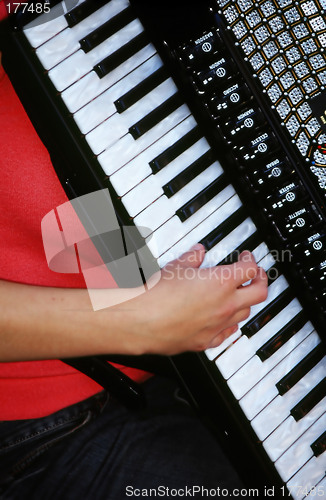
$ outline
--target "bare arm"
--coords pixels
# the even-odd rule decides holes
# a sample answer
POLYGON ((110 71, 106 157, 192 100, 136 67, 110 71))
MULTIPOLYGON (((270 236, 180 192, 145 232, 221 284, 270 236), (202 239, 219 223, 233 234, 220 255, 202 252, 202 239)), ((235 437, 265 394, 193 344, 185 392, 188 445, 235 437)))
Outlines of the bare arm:
MULTIPOLYGON (((219 344, 236 329, 237 323, 249 316, 250 306, 265 299, 267 294, 267 279, 265 273, 258 268, 252 256, 247 252, 240 257, 239 262, 230 266, 223 266, 212 269, 198 269, 205 253, 202 246, 188 253, 180 259, 169 264, 163 269, 160 281, 150 290, 128 301, 94 312, 86 290, 39 287, 0 281, 0 361, 48 359, 105 354, 140 354, 149 353, 172 354, 190 350, 197 351, 219 344), (249 286, 241 287, 247 280, 252 280, 249 286)), ((99 294, 115 294, 124 292, 117 290, 101 290, 99 294)))

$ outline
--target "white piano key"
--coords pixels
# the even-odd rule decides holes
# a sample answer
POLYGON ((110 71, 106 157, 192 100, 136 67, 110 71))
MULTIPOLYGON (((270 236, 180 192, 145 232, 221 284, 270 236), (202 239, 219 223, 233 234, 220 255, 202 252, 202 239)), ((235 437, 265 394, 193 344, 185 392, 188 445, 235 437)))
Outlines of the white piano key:
POLYGON ((153 144, 160 138, 177 125, 187 118, 190 118, 190 112, 188 106, 184 104, 172 113, 142 136, 135 141, 129 133, 123 137, 112 146, 98 156, 98 160, 104 171, 105 172, 114 171, 153 144), (111 165, 113 161, 115 165, 111 165))
POLYGON ((222 241, 208 251, 205 255, 205 257, 201 267, 211 267, 216 265, 224 259, 231 253, 236 249, 240 242, 250 237, 257 229, 253 222, 250 218, 248 218, 244 221, 235 229, 229 234, 222 239, 222 241))
MULTIPOLYGON (((165 265, 170 260, 177 258, 190 249, 190 247, 197 243, 202 239, 215 227, 224 222, 227 218, 231 216, 240 204, 239 200, 237 196, 233 196, 218 209, 213 212, 189 233, 172 247, 168 251, 159 258, 158 263, 165 265)), ((248 224, 245 222, 241 224, 241 228, 243 232, 251 231, 250 223, 248 224)), ((239 225, 237 229, 241 229, 239 225)))
MULTIPOLYGON (((236 232, 231 239, 229 235, 220 243, 209 250, 206 254, 203 262, 202 267, 210 267, 216 265, 225 258, 241 244, 246 239, 257 229, 251 220, 252 232, 243 234, 236 232), (229 239, 231 240, 229 244, 229 239)), ((264 261, 260 266, 267 270, 275 261, 269 253, 268 261, 264 261)), ((267 246, 266 248, 268 253, 267 246)))
MULTIPOLYGON (((210 149, 209 145, 205 138, 201 138, 189 148, 167 165, 155 175, 162 186, 172 180, 176 176, 181 173, 194 162, 196 161, 210 149)), ((215 178, 219 177, 224 172, 219 162, 215 161, 195 178, 196 180, 202 173, 207 172, 212 166, 215 173, 215 178)), ((176 199, 178 192, 171 197, 176 199)), ((187 186, 185 185, 179 192, 187 186)), ((198 191, 203 188, 199 187, 198 191)), ((200 187, 200 181, 198 185, 200 187)), ((191 180, 188 184, 192 182, 191 180)))
POLYGON ((135 159, 128 163, 128 164, 111 175, 110 181, 119 196, 122 196, 135 186, 148 177, 152 175, 152 171, 148 163, 141 158, 142 154, 135 159))
POLYGON ((51 39, 36 50, 36 54, 45 69, 48 70, 52 68, 57 64, 73 53, 80 49, 80 45, 71 32, 70 28, 66 28, 66 29, 58 34, 58 35, 51 39))
POLYGON ((236 196, 228 201, 221 207, 205 219, 202 223, 197 226, 181 240, 174 245, 168 252, 169 255, 174 254, 177 256, 176 257, 181 255, 187 251, 195 244, 201 239, 205 237, 209 232, 211 230, 212 224, 222 222, 222 218, 226 219, 230 215, 230 211, 229 213, 231 203, 237 203, 237 196, 236 196))
MULTIPOLYGON (((86 134, 113 115, 117 113, 117 112, 112 100, 110 100, 109 95, 109 91, 107 91, 96 98, 76 113, 75 113, 73 117, 80 130, 84 134, 86 134)), ((102 151, 104 149, 103 147, 98 151, 102 151)), ((107 134, 106 130, 104 133, 107 134)), ((107 140, 105 140, 106 145, 107 140)))
POLYGON ((259 266, 263 268, 266 271, 271 267, 275 265, 276 263, 274 256, 270 252, 268 253, 260 259, 259 260, 259 266))
MULTIPOLYGON (((96 98, 82 108, 74 114, 74 119, 82 133, 86 134, 100 123, 104 121, 111 116, 118 113, 114 103, 114 102, 126 92, 132 89, 153 72, 153 63, 151 58, 129 74, 96 98)), ((124 113, 119 115, 122 121, 124 113)))
MULTIPOLYGON (((128 191, 142 180, 153 173, 148 163, 164 151, 179 138, 183 136, 193 128, 196 124, 195 119, 191 116, 180 123, 166 134, 155 142, 150 146, 117 171, 120 175, 123 171, 124 173, 125 182, 127 187, 126 191, 128 191)), ((112 155, 112 163, 111 170, 107 170, 104 172, 108 175, 113 175, 115 171, 115 159, 112 155)))
MULTIPOLYGON (((290 410, 314 387, 322 380, 325 375, 325 361, 322 360, 292 388, 282 396, 278 395, 250 422, 259 439, 263 440, 274 431, 277 426, 290 415, 290 410)), ((282 376, 286 374, 286 369, 280 372, 276 367, 275 371, 278 377, 278 381, 282 376)), ((265 389, 266 393, 273 390, 273 386, 267 384, 266 380, 265 389)), ((269 446, 271 457, 273 453, 272 443, 269 446)), ((259 394, 263 393, 263 384, 261 384, 259 394)), ((281 446, 280 443, 274 443, 274 446, 281 446)), ((246 414, 248 414, 248 405, 246 408, 246 414)), ((257 398, 258 396, 258 388, 257 390, 257 398)), ((267 395, 263 397, 267 399, 267 395)))
MULTIPOLYGON (((134 148, 130 144, 126 144, 126 139, 132 140, 127 136, 117 143, 100 155, 98 159, 107 175, 111 175, 122 167, 126 166, 135 159, 142 157, 144 163, 148 163, 174 143, 181 137, 191 130, 197 124, 192 115, 185 117, 185 120, 184 115, 179 123, 173 120, 176 124, 172 127, 170 125, 170 120, 165 119, 152 129, 156 132, 151 143, 147 141, 148 134, 151 134, 151 130, 136 141, 133 141, 134 148), (143 145, 144 137, 147 139, 143 145), (121 147, 121 142, 124 145, 121 147)), ((178 110, 173 114, 178 113, 178 110)))
POLYGON ((259 331, 254 336, 249 339, 245 336, 243 336, 229 349, 216 360, 216 364, 223 375, 225 379, 229 379, 234 373, 250 359, 263 344, 269 340, 272 335, 271 332, 276 333, 285 325, 298 313, 302 310, 299 302, 295 299, 285 308, 259 331))
MULTIPOLYGON (((312 450, 310 446, 325 430, 326 426, 326 412, 296 441, 295 446, 290 447, 275 463, 275 466, 283 480, 288 481, 308 460, 312 458, 313 454, 312 450)), ((325 458, 323 453, 321 462, 325 465, 325 458)))
POLYGON ((219 176, 221 172, 218 164, 214 163, 194 180, 183 188, 177 195, 169 199, 165 196, 159 183, 153 183, 153 176, 148 177, 138 186, 121 199, 132 216, 139 213, 139 210, 146 204, 149 209, 145 211, 144 215, 137 218, 137 223, 140 219, 144 222, 148 220, 148 225, 154 230, 166 222, 169 217, 174 215, 176 211, 184 202, 189 200, 219 176), (163 209, 163 202, 167 208, 163 212, 159 213, 155 205, 156 204, 155 197, 159 202, 159 206, 163 209), (148 215, 154 210, 155 218, 148 215), (163 200, 158 200, 161 196, 163 200))
MULTIPOLYGON (((204 259, 201 267, 211 267, 217 264, 215 258, 217 257, 219 261, 226 257, 230 253, 237 247, 241 238, 245 239, 251 235, 256 229, 251 219, 248 218, 243 222, 228 235, 214 248, 215 250, 214 259, 212 259, 212 263, 204 259)), ((164 266, 167 262, 167 258, 169 257, 162 255, 160 261, 164 266)), ((214 229, 216 226, 216 221, 213 220, 210 230, 214 229)), ((203 237, 207 236, 207 233, 203 236, 203 237)), ((176 249, 170 249, 173 251, 176 249)))
MULTIPOLYGON (((191 163, 197 159, 209 149, 209 145, 205 138, 202 138, 185 151, 169 164, 156 174, 154 176, 148 162, 158 156, 152 153, 153 147, 147 149, 145 152, 134 159, 126 166, 118 170, 115 174, 111 176, 110 180, 121 197, 131 189, 134 188, 148 176, 148 185, 152 184, 161 188, 161 194, 163 194, 162 186, 187 168, 191 163), (148 157, 149 161, 145 161, 148 157)), ((167 144, 167 137, 164 141, 159 141, 167 144)), ((156 147, 163 145, 155 143, 156 147)), ((148 204, 156 198, 152 199, 148 204)), ((161 224, 157 224, 156 227, 161 224)))
MULTIPOLYGON (((176 176, 181 173, 194 162, 210 149, 210 146, 205 138, 201 138, 183 152, 156 174, 150 177, 162 186, 170 181, 176 176)), ((211 167, 213 167, 211 170, 215 172, 215 179, 223 173, 221 165, 217 162, 212 162, 210 167, 207 167, 206 174, 211 167)), ((199 180, 198 187, 197 193, 201 189, 199 180)), ((172 198, 176 198, 177 194, 176 194, 172 198)), ((198 179, 200 174, 195 178, 198 179)), ((170 143, 171 146, 174 143, 170 143)))
MULTIPOLYGON (((220 164, 216 161, 200 174, 169 199, 167 198, 168 202, 174 209, 176 211, 181 207, 222 175, 223 171, 220 164)), ((157 175, 146 179, 143 183, 139 184, 138 193, 143 192, 143 207, 147 206, 155 199, 150 195, 145 198, 145 194, 142 189, 142 185, 146 182, 149 189, 152 189, 152 179, 158 179, 157 175)), ((163 191, 162 188, 159 188, 160 184, 159 182, 157 185, 157 193, 160 189, 162 195, 163 191)), ((234 194, 233 188, 230 188, 229 197, 234 194)), ((125 196, 132 196, 132 191, 131 191, 125 196)), ((182 224, 186 226, 188 224, 185 220, 182 224)), ((164 175, 162 170, 162 172, 162 178, 164 175)), ((192 217, 196 217, 195 213, 192 217)))
POLYGON ((148 228, 152 232, 156 230, 161 224, 166 222, 170 218, 175 216, 175 211, 173 207, 169 202, 166 196, 161 196, 145 210, 135 217, 133 221, 140 230, 141 234, 144 234, 141 227, 148 228))
POLYGON ((75 82, 90 71, 95 65, 133 39, 134 37, 143 32, 143 28, 140 22, 136 19, 89 52, 85 53, 80 49, 50 70, 48 74, 49 77, 58 91, 62 91, 75 82))
MULTIPOLYGON (((170 260, 177 258, 187 251, 208 233, 213 224, 219 219, 220 220, 227 218, 232 214, 233 207, 238 203, 238 198, 236 194, 225 203, 221 205, 219 209, 214 211, 207 217, 202 220, 199 224, 193 225, 193 229, 187 233, 178 241, 164 254, 164 258, 170 260)), ((161 257, 157 260, 161 267, 161 257)))
POLYGON ((226 349, 241 336, 241 331, 239 327, 238 329, 235 333, 231 335, 220 344, 219 346, 205 350, 205 353, 207 357, 210 361, 212 361, 220 355, 226 349))
MULTIPOLYGON (((300 335, 296 335, 277 350, 275 354, 263 362, 257 355, 253 357, 228 380, 228 384, 232 392, 237 399, 240 399, 266 375, 270 373, 273 368, 289 354, 298 341, 301 341, 304 336, 309 334, 312 330, 312 326, 308 326, 305 328, 300 330, 300 335)), ((301 353, 292 352, 290 359, 286 358, 286 363, 282 365, 282 369, 287 370, 283 372, 286 373, 301 360, 301 353)), ((250 407, 250 403, 249 402, 250 411, 253 411, 253 406, 250 407)))
MULTIPOLYGON (((196 123, 193 117, 189 117, 174 128, 165 135, 159 139, 153 144, 134 158, 123 167, 118 170, 111 178, 119 176, 124 178, 125 192, 129 191, 133 187, 135 186, 149 175, 151 175, 152 171, 149 165, 150 161, 155 158, 164 151, 179 138, 182 137, 194 127, 196 123)), ((177 163, 176 167, 180 169, 184 168, 185 156, 182 154, 177 157, 171 164, 177 163)), ((195 152, 193 146, 186 151, 191 151, 191 154, 199 155, 199 151, 198 153, 195 144, 195 152)), ((106 171, 108 175, 112 174, 114 172, 106 171)), ((164 168, 169 168, 169 164, 164 168)))
POLYGON ((254 249, 252 253, 254 257, 256 262, 260 265, 261 260, 267 255, 268 255, 269 251, 268 247, 267 247, 266 243, 263 242, 254 249))
POLYGON ((326 466, 326 452, 317 457, 312 457, 298 472, 287 484, 288 489, 295 500, 306 498, 309 500, 326 497, 326 478, 325 474, 326 466))
POLYGON ((148 76, 162 65, 162 59, 156 54, 155 47, 151 44, 149 44, 125 61, 102 78, 99 78, 95 72, 91 71, 74 83, 60 94, 69 111, 74 113, 105 91, 110 88, 118 82, 125 82, 127 90, 133 82, 128 77, 131 72, 139 68, 144 64, 143 69, 145 75, 148 76))
POLYGON ((68 27, 68 24, 64 16, 67 10, 65 1, 58 4, 52 7, 50 13, 43 13, 24 27, 23 31, 26 37, 33 48, 37 48, 41 45, 64 29, 68 27))
POLYGON ((36 54, 46 70, 49 70, 75 52, 80 49, 79 41, 88 34, 102 25, 128 6, 128 0, 112 0, 72 28, 68 27, 62 31, 38 48, 36 50, 36 54))
MULTIPOLYGON (((250 314, 248 318, 244 321, 239 323, 239 329, 240 329, 252 320, 254 316, 258 313, 267 305, 275 299, 288 285, 284 277, 285 276, 281 276, 271 284, 268 288, 268 296, 266 300, 257 304, 251 306, 250 314)), ((267 264, 266 259, 262 259, 261 261, 257 260, 255 261, 259 263, 259 266, 266 270, 269 267, 262 264, 267 264)), ((240 332, 241 336, 243 334, 240 332)))
MULTIPOLYGON (((171 260, 179 256, 185 251, 189 250, 190 246, 206 235, 212 225, 212 220, 208 217, 215 212, 216 217, 221 219, 229 217, 233 212, 241 203, 237 195, 235 195, 232 186, 228 186, 189 218, 185 222, 181 222, 177 216, 173 217, 164 224, 153 233, 152 238, 147 244, 153 253, 157 247, 158 253, 152 254, 157 258, 167 251, 166 259, 171 260), (188 235, 197 225, 198 227, 194 233, 188 235), (156 245, 152 250, 151 245, 156 245), (220 208, 218 212, 215 211, 220 208)), ((160 258, 157 263, 162 267, 160 258)))
MULTIPOLYGON (((119 139, 128 133, 128 129, 133 125, 164 102, 170 97, 176 93, 177 89, 172 79, 173 78, 169 78, 126 111, 121 114, 117 113, 99 125, 86 135, 85 138, 94 153, 98 154, 108 148, 119 139)), ((93 108, 95 108, 94 114, 96 118, 96 100, 91 102, 88 106, 89 115, 92 116, 93 112, 93 108)), ((84 128, 89 128, 88 124, 84 124, 84 128)))
POLYGON ((240 406, 250 421, 264 409, 273 399, 279 395, 276 384, 295 364, 296 359, 300 360, 316 346, 320 340, 316 332, 312 332, 312 324, 309 322, 279 350, 283 350, 287 343, 291 354, 279 364, 259 382, 254 386, 253 390, 249 391, 240 401, 240 406), (296 350, 290 350, 296 348, 296 350))
POLYGON ((215 162, 185 186, 177 193, 169 199, 163 193, 162 184, 159 180, 158 175, 151 175, 145 179, 133 189, 124 196, 122 197, 122 201, 131 217, 134 217, 161 196, 165 197, 168 203, 175 211, 205 188, 222 174, 222 168, 218 162, 215 162))
MULTIPOLYGON (((205 226, 199 228, 200 230, 195 229, 191 235, 192 240, 190 246, 194 245, 200 240, 206 237, 210 231, 224 222, 229 217, 233 214, 239 204, 239 200, 237 196, 234 196, 227 201, 221 208, 214 212, 205 219, 205 226)), ((250 236, 256 229, 251 220, 248 218, 232 231, 220 244, 226 252, 231 251, 239 241, 237 235, 241 235, 244 237, 250 236)), ((187 251, 185 241, 181 240, 181 242, 176 244, 175 246, 169 249, 170 259, 173 253, 173 258, 179 257, 183 252, 187 251)), ((167 258, 165 254, 160 257, 160 261, 167 258)), ((203 265, 202 265, 199 267, 208 267, 203 265)))
POLYGON ((319 343, 319 336, 315 333, 311 333, 313 328, 310 322, 309 322, 287 342, 269 359, 263 362, 256 356, 250 359, 248 363, 240 370, 239 376, 235 375, 236 379, 231 381, 232 377, 229 381, 232 386, 231 390, 236 392, 239 398, 243 393, 247 392, 240 401, 240 405, 245 413, 248 419, 252 419, 275 397, 279 395, 278 391, 276 387, 276 383, 308 354, 319 343), (239 380, 240 374, 249 378, 242 382, 239 380), (256 369, 256 374, 252 371, 256 369), (259 398, 255 395, 259 393, 259 398), (254 388, 251 392, 252 387, 254 388))
MULTIPOLYGON (((272 461, 275 461, 281 457, 291 446, 295 445, 295 441, 312 425, 325 413, 325 408, 326 398, 323 398, 310 412, 297 422, 290 414, 265 441, 263 445, 272 461)), ((308 393, 313 387, 310 387, 306 389, 308 393)), ((310 449, 311 454, 313 454, 312 450, 310 449)), ((313 440, 309 443, 312 444, 313 440)), ((290 477, 289 475, 286 480, 290 477)))

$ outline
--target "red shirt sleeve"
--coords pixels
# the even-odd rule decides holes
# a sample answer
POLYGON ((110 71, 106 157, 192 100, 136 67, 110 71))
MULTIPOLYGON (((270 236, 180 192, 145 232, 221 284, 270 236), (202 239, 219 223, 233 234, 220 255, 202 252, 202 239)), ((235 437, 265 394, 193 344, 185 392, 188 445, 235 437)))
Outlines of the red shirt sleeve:
POLYGON ((8 16, 7 11, 5 3, 3 0, 0 0, 0 21, 6 17, 8 16))
POLYGON ((8 16, 10 12, 14 12, 17 8, 18 0, 17 1, 13 0, 0 0, 0 21, 8 16))

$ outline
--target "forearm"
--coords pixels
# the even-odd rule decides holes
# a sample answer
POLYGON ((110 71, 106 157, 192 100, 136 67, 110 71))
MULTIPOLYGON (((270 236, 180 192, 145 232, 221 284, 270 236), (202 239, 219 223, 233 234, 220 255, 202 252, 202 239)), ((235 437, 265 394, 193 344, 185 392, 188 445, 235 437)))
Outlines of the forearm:
MULTIPOLYGON (((40 287, 0 281, 0 302, 1 306, 0 323, 0 362, 25 360, 50 359, 110 353, 131 354, 141 354, 141 347, 137 345, 136 336, 131 343, 130 336, 134 320, 132 309, 128 313, 120 307, 112 307, 94 312, 90 302, 87 290, 40 287)), ((124 292, 119 290, 107 290, 98 293, 115 294, 124 292)))
POLYGON ((239 263, 208 269, 198 269, 205 255, 204 248, 200 246, 167 265, 162 271, 161 277, 155 285, 145 292, 142 288, 129 290, 113 289, 93 291, 98 310, 93 310, 87 290, 48 288, 4 282, 0 282, 0 361, 50 359, 107 354, 175 354, 190 350, 197 351, 218 345, 237 329, 237 324, 249 316, 251 305, 264 300, 267 295, 267 278, 265 273, 259 272, 251 253, 240 254, 239 263), (189 266, 195 267, 189 278, 186 271, 189 266), (252 284, 242 287, 249 279, 252 284), (228 277, 223 276, 226 270, 228 277))

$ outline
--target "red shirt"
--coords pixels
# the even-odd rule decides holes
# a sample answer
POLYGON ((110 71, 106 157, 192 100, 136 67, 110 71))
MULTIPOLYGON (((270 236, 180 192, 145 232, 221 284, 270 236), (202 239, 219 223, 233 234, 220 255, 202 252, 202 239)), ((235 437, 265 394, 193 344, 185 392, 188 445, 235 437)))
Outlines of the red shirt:
MULTIPOLYGON (((0 194, 0 279, 29 284, 46 286, 84 288, 85 284, 81 274, 62 274, 51 271, 48 267, 44 252, 41 231, 41 220, 49 212, 68 200, 53 168, 48 153, 35 131, 3 70, 0 66, 0 169, 1 173, 0 194)), ((91 379, 60 361, 52 360, 48 361, 0 363, 0 420, 9 420, 41 417, 84 399, 103 389, 91 379)), ((142 371, 123 368, 133 379, 142 380, 147 376, 142 371)), ((3 2, 0 1, 0 20, 3 2)))

